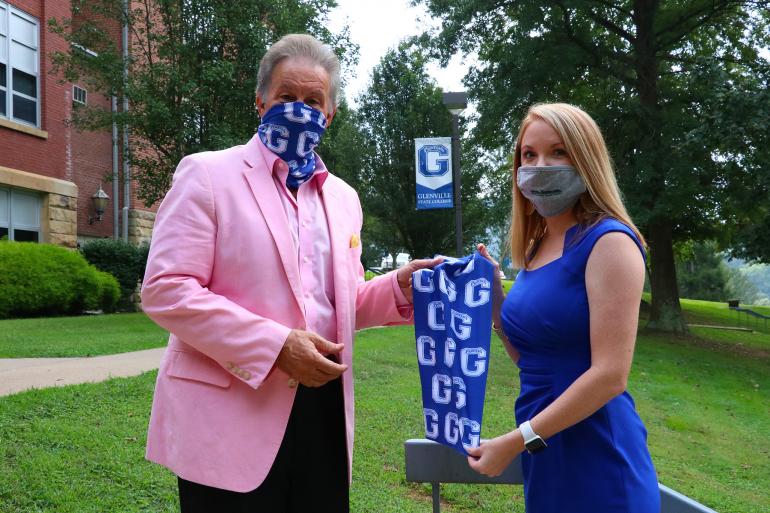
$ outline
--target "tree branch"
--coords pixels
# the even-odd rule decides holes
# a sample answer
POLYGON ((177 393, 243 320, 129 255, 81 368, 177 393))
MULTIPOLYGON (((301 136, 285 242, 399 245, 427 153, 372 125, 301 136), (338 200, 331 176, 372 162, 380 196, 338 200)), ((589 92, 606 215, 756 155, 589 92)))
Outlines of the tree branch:
POLYGON ((722 14, 728 8, 735 4, 740 4, 741 2, 733 0, 723 0, 721 1, 714 1, 700 9, 696 9, 687 15, 679 16, 677 20, 671 24, 656 31, 655 37, 659 39, 659 47, 663 48, 675 43, 705 24, 722 14), (667 40, 661 37, 667 33, 671 33, 671 37, 667 40), (685 27, 677 32, 673 32, 680 27, 685 27), (696 19, 702 17, 701 19, 696 19))
POLYGON ((594 0, 598 3, 605 6, 615 10, 628 16, 632 16, 632 12, 627 9, 622 8, 622 7, 614 2, 604 0, 594 0))
POLYGON ((587 14, 593 21, 614 33, 618 35, 622 38, 633 44, 635 43, 636 39, 635 37, 621 27, 601 17, 590 11, 587 11, 586 15, 587 14))
MULTIPOLYGON (((569 40, 571 41, 593 58, 594 64, 591 66, 598 70, 607 69, 602 64, 602 60, 603 54, 590 44, 578 37, 573 28, 569 12, 562 2, 556 2, 562 11, 562 19, 564 28, 564 32, 569 40)), ((604 55, 611 58, 624 65, 628 65, 632 63, 629 58, 623 55, 608 50, 604 55)), ((628 84, 632 84, 634 79, 618 69, 615 69, 613 75, 628 84)))

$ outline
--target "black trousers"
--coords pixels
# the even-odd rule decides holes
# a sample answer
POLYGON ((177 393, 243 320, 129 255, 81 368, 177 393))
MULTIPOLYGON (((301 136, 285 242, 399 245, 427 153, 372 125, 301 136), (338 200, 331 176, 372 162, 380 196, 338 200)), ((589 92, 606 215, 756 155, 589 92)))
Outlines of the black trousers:
POLYGON ((340 378, 317 388, 309 388, 299 385, 285 435, 275 461, 264 482, 252 492, 240 493, 206 486, 178 478, 181 513, 349 513, 349 492, 343 392, 340 378))

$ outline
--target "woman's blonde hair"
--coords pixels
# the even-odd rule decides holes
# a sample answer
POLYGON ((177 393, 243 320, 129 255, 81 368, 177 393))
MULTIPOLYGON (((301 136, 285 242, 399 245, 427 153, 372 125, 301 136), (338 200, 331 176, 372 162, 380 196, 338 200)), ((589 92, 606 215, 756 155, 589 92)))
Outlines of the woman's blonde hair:
POLYGON ((561 103, 532 105, 521 123, 514 155, 512 194, 513 198, 510 235, 511 255, 514 267, 525 268, 531 252, 544 235, 546 226, 545 220, 522 194, 517 186, 516 173, 521 164, 521 145, 524 133, 533 121, 542 120, 555 130, 560 137, 575 168, 585 182, 587 191, 581 195, 574 208, 579 225, 584 229, 604 218, 611 217, 627 225, 636 235, 643 246, 646 242, 631 220, 623 203, 605 142, 598 126, 586 112, 572 105, 561 103))

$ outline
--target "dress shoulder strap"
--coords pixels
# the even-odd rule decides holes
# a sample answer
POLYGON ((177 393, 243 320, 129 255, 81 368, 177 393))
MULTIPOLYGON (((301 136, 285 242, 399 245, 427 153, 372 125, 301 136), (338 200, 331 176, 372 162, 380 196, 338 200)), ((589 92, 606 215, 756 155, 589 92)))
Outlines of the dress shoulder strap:
POLYGON ((612 232, 622 232, 629 236, 635 243, 639 249, 643 258, 646 262, 646 251, 638 238, 632 229, 625 224, 613 218, 605 218, 587 227, 579 225, 570 232, 570 239, 566 244, 569 248, 571 254, 571 258, 580 262, 583 269, 595 245, 602 236, 612 232))

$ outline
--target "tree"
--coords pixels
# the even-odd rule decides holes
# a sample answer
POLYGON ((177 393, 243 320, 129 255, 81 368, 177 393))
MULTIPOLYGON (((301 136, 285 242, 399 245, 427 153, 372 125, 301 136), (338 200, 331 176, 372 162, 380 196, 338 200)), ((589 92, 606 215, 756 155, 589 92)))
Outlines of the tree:
MULTIPOLYGON (((132 130, 131 161, 135 179, 139 181, 139 198, 150 205, 165 195, 175 168, 181 157, 195 152, 220 149, 247 141, 255 133, 259 120, 255 105, 256 76, 260 60, 270 45, 286 33, 299 32, 310 33, 334 47, 344 64, 354 59, 357 49, 350 42, 345 31, 334 35, 325 27, 329 10, 336 5, 334 0, 289 0, 281 2, 266 0, 147 0, 131 3, 133 10, 125 14, 122 9, 122 0, 72 0, 73 19, 62 22, 50 21, 51 29, 60 33, 77 48, 93 50, 97 56, 79 50, 55 54, 55 60, 67 79, 85 81, 91 89, 129 98, 130 111, 118 113, 117 121, 132 130), (129 23, 131 42, 128 80, 124 84, 121 52, 115 39, 115 30, 125 19, 129 23)), ((73 120, 77 127, 92 130, 109 127, 113 120, 111 113, 95 107, 76 110, 73 120)))
POLYGON ((518 123, 529 105, 542 101, 568 101, 586 109, 604 130, 630 212, 648 239, 652 306, 649 327, 680 332, 687 330, 679 304, 673 246, 676 241, 714 239, 724 244, 738 244, 736 237, 766 215, 769 184, 766 119, 770 119, 769 62, 757 50, 770 46, 770 1, 565 0, 545 3, 532 0, 423 0, 433 15, 442 18, 442 30, 422 38, 444 62, 456 52, 477 53, 481 65, 464 79, 481 115, 474 135, 488 148, 510 147, 518 123))
MULTIPOLYGON (((398 49, 388 51, 373 71, 371 85, 359 100, 359 119, 363 127, 368 151, 359 184, 366 215, 377 220, 366 227, 371 230, 366 235, 395 257, 401 251, 407 252, 415 259, 439 253, 450 255, 455 253, 454 210, 448 209, 415 211, 416 202, 414 156, 414 137, 446 136, 451 133, 451 116, 442 102, 441 92, 425 72, 425 58, 418 50, 402 44, 398 49)), ((467 250, 484 231, 486 202, 480 196, 480 182, 486 168, 474 148, 464 145, 462 152, 463 239, 467 250)))

